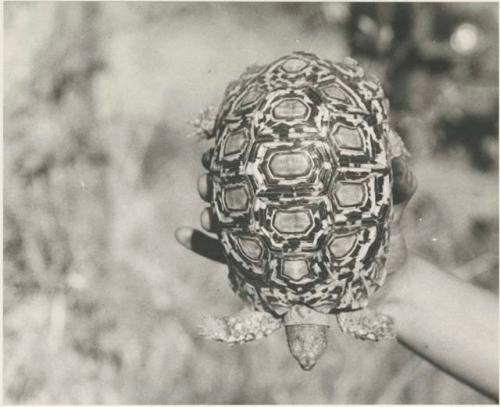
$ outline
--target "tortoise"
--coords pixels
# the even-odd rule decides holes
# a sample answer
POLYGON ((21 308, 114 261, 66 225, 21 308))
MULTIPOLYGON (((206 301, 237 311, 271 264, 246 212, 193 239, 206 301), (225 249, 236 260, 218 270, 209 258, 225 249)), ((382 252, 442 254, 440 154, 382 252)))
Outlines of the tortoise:
POLYGON ((327 348, 327 328, 334 314, 341 330, 359 339, 379 340, 395 337, 394 321, 388 316, 367 309, 369 297, 384 284, 393 206, 393 170, 390 163, 395 158, 405 159, 409 155, 401 139, 389 124, 389 103, 377 78, 365 72, 354 59, 348 58, 336 64, 307 52, 294 52, 263 66, 251 66, 239 78, 228 85, 214 121, 204 132, 215 140, 209 164, 211 210, 227 261, 231 287, 246 304, 241 312, 231 317, 207 317, 201 328, 201 334, 218 341, 240 344, 264 337, 284 326, 290 351, 304 370, 311 370, 327 348))

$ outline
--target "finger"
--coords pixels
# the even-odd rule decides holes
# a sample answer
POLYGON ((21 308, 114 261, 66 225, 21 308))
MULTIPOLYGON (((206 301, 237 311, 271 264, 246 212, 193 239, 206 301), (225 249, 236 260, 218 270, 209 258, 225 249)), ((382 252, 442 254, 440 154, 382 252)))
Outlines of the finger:
POLYGON ((412 172, 409 169, 405 161, 401 158, 397 157, 397 158, 392 159, 391 164, 393 172, 394 183, 393 184, 393 201, 395 205, 405 202, 409 201, 417 189, 417 185, 416 178, 412 172))
POLYGON ((403 177, 400 180, 396 181, 393 187, 393 191, 394 203, 399 204, 407 202, 411 199, 415 192, 417 188, 417 182, 416 178, 412 172, 408 170, 408 173, 403 177))
POLYGON ((198 178, 197 185, 199 194, 203 200, 207 201, 208 202, 211 200, 212 196, 212 183, 209 174, 203 174, 198 178))
POLYGON ((205 169, 209 170, 214 149, 212 148, 209 149, 209 150, 202 154, 202 164, 203 165, 205 169))
POLYGON ((399 223, 403 215, 404 211, 410 200, 414 194, 418 186, 416 178, 413 173, 409 171, 404 182, 404 187, 400 190, 394 192, 394 201, 393 199, 394 206, 394 210, 393 223, 399 223), (396 194, 397 194, 400 200, 396 200, 396 194))
POLYGON ((399 178, 405 175, 408 171, 408 167, 405 160, 400 157, 396 157, 391 160, 391 164, 394 176, 394 178, 399 178))
POLYGON ((400 204, 394 205, 394 213, 392 222, 397 225, 398 224, 400 223, 402 216, 408 202, 409 201, 406 201, 400 204))
POLYGON ((226 263, 223 248, 218 239, 213 238, 198 230, 188 227, 180 227, 175 232, 176 240, 182 245, 188 249, 202 256, 221 263, 226 263))
POLYGON ((407 259, 408 251, 404 237, 400 228, 397 223, 391 230, 389 244, 389 254, 386 261, 386 268, 389 275, 399 270, 401 266, 407 259))
POLYGON ((210 207, 207 207, 201 212, 200 217, 200 221, 201 225, 206 231, 211 232, 216 232, 217 227, 216 229, 217 223, 215 217, 210 207))

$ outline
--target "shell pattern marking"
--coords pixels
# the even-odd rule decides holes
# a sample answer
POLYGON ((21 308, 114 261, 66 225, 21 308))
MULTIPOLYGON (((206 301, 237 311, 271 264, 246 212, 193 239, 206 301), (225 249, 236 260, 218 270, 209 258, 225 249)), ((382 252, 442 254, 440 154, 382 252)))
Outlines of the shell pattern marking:
POLYGON ((219 236, 226 252, 232 288, 255 309, 267 311, 278 317, 286 313, 293 304, 304 304, 323 314, 366 307, 368 296, 383 283, 385 255, 389 231, 388 226, 392 212, 392 182, 386 135, 390 130, 387 117, 388 104, 378 80, 366 77, 362 69, 352 62, 334 64, 311 54, 296 52, 263 67, 256 67, 229 85, 218 113, 215 126, 215 147, 210 170, 214 185, 212 205, 219 227, 219 236))

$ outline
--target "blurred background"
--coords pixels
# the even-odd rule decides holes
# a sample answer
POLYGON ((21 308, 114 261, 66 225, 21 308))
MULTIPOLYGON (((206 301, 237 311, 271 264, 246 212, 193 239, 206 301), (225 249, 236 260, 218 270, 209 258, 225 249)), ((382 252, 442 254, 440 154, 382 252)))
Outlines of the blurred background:
POLYGON ((329 350, 312 372, 302 372, 289 354, 283 330, 260 342, 232 347, 198 338, 195 328, 205 314, 226 315, 241 308, 229 287, 225 267, 190 253, 175 243, 173 230, 180 225, 198 226, 199 211, 204 207, 196 192, 196 178, 203 172, 199 157, 210 145, 187 135, 193 131, 188 122, 209 104, 217 106, 229 81, 237 78, 250 63, 263 64, 297 49, 337 61, 350 54, 381 78, 392 105, 392 121, 412 153, 411 164, 420 186, 407 211, 405 228, 410 248, 458 276, 498 293, 498 5, 491 3, 384 3, 269 3, 9 2, 4 5, 4 397, 6 403, 262 404, 277 403, 490 403, 484 397, 431 366, 396 343, 363 343, 331 329, 329 350))

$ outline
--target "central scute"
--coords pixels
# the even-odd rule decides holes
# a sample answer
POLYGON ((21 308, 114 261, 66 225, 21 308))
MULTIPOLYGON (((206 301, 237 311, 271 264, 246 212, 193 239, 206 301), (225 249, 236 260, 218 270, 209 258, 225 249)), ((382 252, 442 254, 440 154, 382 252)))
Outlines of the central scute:
POLYGON ((392 210, 391 193, 391 177, 384 134, 388 130, 387 119, 379 85, 359 76, 359 71, 347 64, 333 64, 310 54, 295 53, 243 76, 227 90, 216 121, 216 142, 210 171, 214 182, 212 206, 220 229, 219 235, 227 256, 233 289, 256 308, 282 316, 293 304, 303 304, 325 314, 345 309, 356 309, 365 306, 369 294, 377 288, 384 278, 383 266, 388 237, 388 224, 392 210))

